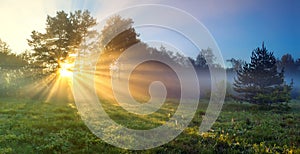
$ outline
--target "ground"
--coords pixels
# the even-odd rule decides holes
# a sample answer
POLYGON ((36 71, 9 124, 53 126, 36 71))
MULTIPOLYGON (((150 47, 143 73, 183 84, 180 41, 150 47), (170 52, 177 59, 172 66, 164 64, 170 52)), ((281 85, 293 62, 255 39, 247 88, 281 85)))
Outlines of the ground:
MULTIPOLYGON (((183 133, 175 139, 167 144, 153 149, 142 151, 133 151, 117 148, 106 143, 92 134, 84 124, 77 112, 76 106, 71 102, 46 102, 28 99, 4 98, 0 98, 0 153, 104 153, 210 153, 214 152, 241 153, 300 153, 300 101, 294 100, 290 105, 292 109, 284 112, 280 111, 275 108, 270 110, 264 110, 255 105, 251 105, 246 103, 242 104, 230 101, 225 102, 223 109, 218 119, 209 132, 200 134, 198 130, 207 105, 207 100, 200 100, 199 108, 193 120, 183 133)), ((103 105, 111 117, 116 121, 125 126, 137 129, 143 129, 155 127, 162 124, 162 122, 168 118, 168 114, 173 112, 176 108, 170 101, 164 105, 162 109, 147 122, 137 116, 132 120, 127 113, 119 107, 105 103, 103 105)))

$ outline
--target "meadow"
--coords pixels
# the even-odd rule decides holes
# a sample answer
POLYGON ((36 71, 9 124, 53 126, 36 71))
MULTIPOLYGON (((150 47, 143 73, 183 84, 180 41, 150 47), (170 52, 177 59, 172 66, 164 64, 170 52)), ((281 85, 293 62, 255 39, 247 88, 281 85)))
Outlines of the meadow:
MULTIPOLYGON (((300 100, 293 100, 290 104, 291 109, 287 111, 283 111, 276 108, 265 110, 255 105, 230 101, 226 101, 220 115, 209 132, 199 134, 199 128, 209 100, 200 100, 198 109, 190 125, 179 136, 169 143, 153 149, 141 151, 134 151, 117 148, 106 143, 90 132, 81 119, 77 111, 75 104, 71 102, 45 102, 37 100, 10 98, 0 98, 0 154, 9 153, 222 153, 300 153, 300 100)), ((176 108, 172 101, 167 101, 162 108, 149 119, 136 116, 128 113, 120 107, 106 102, 102 104, 110 117, 119 123, 127 127, 135 129, 147 129, 159 126, 163 123, 176 108)))

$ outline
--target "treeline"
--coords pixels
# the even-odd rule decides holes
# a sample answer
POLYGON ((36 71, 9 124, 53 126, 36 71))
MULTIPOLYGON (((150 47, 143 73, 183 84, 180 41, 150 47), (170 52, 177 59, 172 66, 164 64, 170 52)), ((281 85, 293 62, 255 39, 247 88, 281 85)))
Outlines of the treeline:
MULTIPOLYGON (((293 89, 291 92, 291 94, 292 98, 296 99, 299 98, 300 92, 300 77, 299 79, 300 73, 300 58, 295 58, 290 54, 286 53, 288 54, 284 54, 281 58, 276 58, 276 63, 277 71, 282 72, 284 75, 284 79, 286 83, 293 82, 293 89)), ((236 72, 242 68, 246 63, 246 61, 239 59, 238 59, 233 58, 226 61, 229 62, 231 66, 232 67, 227 68, 227 74, 229 85, 230 86, 232 85, 236 76, 236 72)), ((228 91, 231 91, 231 93, 236 94, 233 90, 231 86, 228 91)))
MULTIPOLYGON (((245 61, 237 59, 231 59, 227 61, 233 66, 229 68, 223 68, 217 63, 214 55, 212 49, 202 49, 196 57, 186 57, 176 52, 170 51, 163 46, 159 49, 151 47, 139 39, 139 35, 133 27, 134 20, 130 19, 125 19, 117 15, 110 18, 106 21, 106 24, 101 31, 96 31, 97 20, 91 16, 89 11, 84 11, 78 10, 78 11, 67 13, 63 11, 57 12, 55 16, 48 16, 46 20, 45 32, 32 31, 30 38, 28 40, 28 44, 32 49, 18 55, 12 54, 6 42, 0 41, 0 95, 15 95, 23 90, 18 90, 27 85, 43 79, 47 75, 55 73, 61 68, 63 64, 74 64, 75 59, 78 66, 71 71, 83 72, 87 69, 96 66, 96 74, 100 79, 105 80, 111 78, 110 70, 118 71, 122 64, 118 61, 118 57, 126 50, 130 51, 132 59, 140 57, 157 58, 174 66, 183 69, 187 67, 193 67, 197 72, 201 88, 206 87, 208 91, 206 95, 209 95, 210 80, 209 69, 226 69, 229 77, 229 87, 232 86, 234 80, 239 70, 244 69, 247 64, 245 61), (99 56, 101 59, 94 59, 99 56)), ((295 60, 290 54, 287 54, 276 60, 275 64, 277 73, 283 73, 286 77, 294 79, 294 87, 300 83, 294 75, 299 74, 300 58, 295 60)), ((170 75, 173 76, 174 72, 170 71, 163 63, 155 62, 151 62, 143 67, 153 71, 160 69, 159 67, 167 69, 166 74, 161 74, 156 76, 170 75)), ((171 80, 167 80, 160 78, 166 81, 170 88, 170 97, 178 96, 178 91, 173 89, 178 89, 179 82, 177 79, 171 80)), ((227 90, 231 95, 235 95, 236 91, 232 88, 227 90)), ((151 72, 139 72, 142 74, 151 74, 151 72)), ((146 88, 150 82, 146 84, 140 83, 146 88)), ((139 76, 139 74, 134 75, 139 76)))
POLYGON ((59 69, 65 64, 73 64, 76 57, 76 67, 70 70, 76 72, 86 72, 98 63, 97 69, 103 71, 102 76, 110 76, 109 72, 113 64, 116 63, 118 55, 133 45, 138 45, 139 49, 138 53, 134 53, 135 57, 142 56, 160 57, 164 61, 168 61, 174 65, 183 66, 188 60, 183 55, 166 50, 163 46, 159 49, 153 48, 142 42, 138 38, 139 34, 135 32, 132 19, 124 19, 117 15, 108 19, 106 24, 101 31, 97 31, 95 27, 97 24, 96 19, 91 16, 89 11, 83 11, 79 10, 77 11, 68 13, 61 11, 57 12, 55 16, 48 16, 46 20, 45 32, 32 31, 30 37, 27 41, 31 49, 26 51, 19 55, 13 54, 5 42, 1 42, 2 47, 0 50, 0 55, 1 61, 0 65, 1 69, 0 95, 9 96, 16 96, 25 91, 26 85, 37 83, 51 74, 57 74, 59 69), (101 59, 94 59, 100 55, 101 59))
MULTIPOLYGON (((292 56, 291 54, 287 53, 280 58, 277 58, 276 60, 276 64, 279 70, 284 69, 286 75, 294 74, 295 72, 299 72, 300 70, 300 58, 297 59, 292 56)), ((236 70, 240 69, 245 62, 244 60, 232 58, 232 59, 227 60, 231 65, 231 67, 227 69, 229 70, 236 70)))
POLYGON ((291 74, 296 73, 294 72, 299 72, 300 70, 300 58, 299 58, 296 60, 293 58, 291 54, 286 54, 282 56, 281 59, 277 59, 277 65, 279 69, 285 69, 285 72, 291 74))

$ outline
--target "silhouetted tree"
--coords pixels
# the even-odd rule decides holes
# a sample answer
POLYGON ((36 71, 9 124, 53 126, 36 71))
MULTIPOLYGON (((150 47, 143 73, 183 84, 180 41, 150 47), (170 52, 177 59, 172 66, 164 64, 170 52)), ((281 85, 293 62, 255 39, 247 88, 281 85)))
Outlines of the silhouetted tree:
POLYGON ((197 56, 195 62, 194 60, 194 65, 197 70, 208 70, 209 67, 213 68, 218 67, 218 64, 215 63, 215 59, 216 59, 215 55, 213 53, 211 48, 207 48, 209 49, 202 49, 197 56))
POLYGON ((237 78, 235 78, 234 86, 234 90, 240 94, 237 98, 240 100, 246 101, 250 103, 264 105, 270 105, 274 103, 279 103, 288 102, 291 98, 290 93, 292 89, 292 85, 286 85, 284 81, 284 71, 278 72, 275 58, 272 52, 268 52, 266 48, 263 43, 261 48, 255 49, 252 53, 251 62, 243 65, 242 69, 237 71, 237 78))
POLYGON ((26 61, 22 60, 22 58, 21 58, 15 54, 11 52, 11 49, 10 49, 8 44, 0 39, 0 68, 11 69, 17 69, 26 65, 27 64, 26 61))
POLYGON ((132 25, 133 24, 133 20, 129 18, 130 19, 124 19, 120 17, 122 16, 117 15, 108 19, 105 26, 104 27, 101 32, 100 40, 99 42, 102 49, 101 55, 99 60, 98 63, 98 68, 103 72, 107 72, 103 74, 110 75, 108 74, 109 72, 111 67, 115 62, 120 55, 120 54, 133 45, 139 42, 138 35, 132 25))
POLYGON ((238 59, 232 58, 226 61, 229 62, 230 62, 232 66, 232 69, 236 71, 240 70, 245 63, 245 61, 238 59))
POLYGON ((51 70, 55 70, 60 67, 60 64, 64 62, 68 59, 70 54, 82 54, 77 51, 80 50, 81 43, 84 43, 87 37, 92 37, 95 32, 92 28, 96 25, 96 19, 93 18, 88 11, 81 12, 80 10, 73 13, 68 14, 63 11, 58 11, 54 17, 48 16, 46 22, 46 32, 42 33, 35 31, 32 32, 31 39, 28 40, 28 44, 33 48, 32 58, 33 58, 35 62, 42 66, 49 68, 51 70))
POLYGON ((278 60, 278 67, 281 69, 285 69, 283 70, 290 72, 288 73, 296 71, 297 67, 295 62, 294 59, 291 54, 286 54, 282 56, 280 60, 278 60))
POLYGON ((300 71, 300 58, 296 60, 295 64, 297 68, 297 71, 300 71))
POLYGON ((131 46, 141 41, 138 38, 139 35, 135 32, 135 30, 132 26, 133 22, 134 23, 132 19, 128 18, 129 19, 124 19, 120 17, 122 16, 117 15, 108 19, 105 26, 104 27, 101 32, 100 43, 103 47, 105 53, 114 54, 119 53, 117 52, 122 52, 131 46))
POLYGON ((11 53, 11 49, 9 48, 8 44, 0 39, 0 52, 6 54, 10 54, 11 53))
POLYGON ((293 65, 294 63, 294 59, 291 54, 286 54, 282 56, 281 61, 283 65, 293 65))
POLYGON ((208 66, 205 58, 203 54, 200 52, 197 56, 195 61, 195 65, 197 70, 200 69, 200 70, 207 69, 208 69, 208 66))

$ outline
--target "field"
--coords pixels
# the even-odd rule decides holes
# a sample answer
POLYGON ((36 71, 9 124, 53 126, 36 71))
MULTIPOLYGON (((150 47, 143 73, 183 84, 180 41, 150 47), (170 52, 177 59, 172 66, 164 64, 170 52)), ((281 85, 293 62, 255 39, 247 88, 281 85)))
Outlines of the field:
MULTIPOLYGON (((0 98, 0 153, 104 153, 211 153, 215 152, 240 153, 300 153, 300 101, 295 100, 290 104, 291 110, 283 112, 276 109, 266 110, 262 109, 257 106, 244 103, 244 104, 228 101, 225 103, 222 111, 218 119, 211 130, 203 134, 199 134, 198 130, 207 105, 207 100, 201 100, 196 114, 193 120, 183 133, 175 139, 167 144, 153 149, 142 151, 133 151, 117 148, 106 143, 92 134, 84 124, 77 112, 75 105, 69 102, 46 102, 28 99, 0 98)), ((145 129, 155 127, 162 124, 162 121, 166 120, 168 113, 172 113, 174 109, 172 102, 168 102, 160 112, 156 114, 147 122, 137 116, 130 120, 132 115, 128 114, 119 107, 105 103, 103 105, 113 119, 124 126, 139 129, 145 129)))

